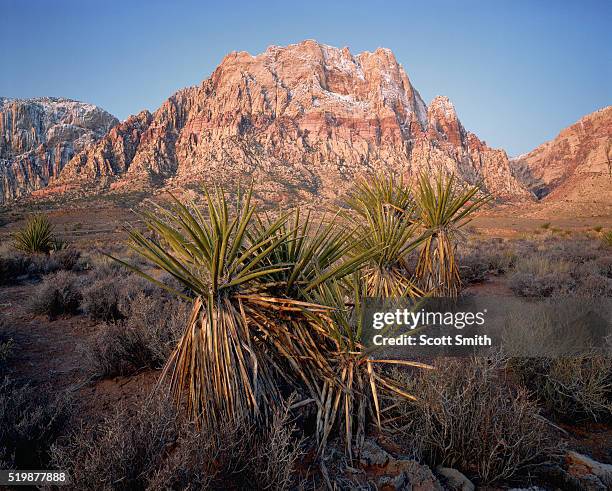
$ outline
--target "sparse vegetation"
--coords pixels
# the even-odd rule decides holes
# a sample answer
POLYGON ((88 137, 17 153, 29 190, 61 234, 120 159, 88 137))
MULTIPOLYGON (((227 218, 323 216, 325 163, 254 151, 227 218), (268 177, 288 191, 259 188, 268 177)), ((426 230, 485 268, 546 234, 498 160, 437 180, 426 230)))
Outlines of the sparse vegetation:
POLYGON ((482 282, 490 275, 498 276, 508 273, 513 267, 516 261, 516 253, 513 247, 507 243, 500 240, 490 240, 484 241, 480 240, 459 245, 458 260, 462 283, 466 284, 470 284, 482 282))
POLYGON ((46 215, 42 214, 35 214, 30 217, 23 228, 14 234, 14 245, 16 249, 28 254, 43 253, 47 253, 55 248, 57 244, 57 239, 54 234, 54 228, 46 215))
MULTIPOLYGON (((460 229, 486 200, 474 189, 457 188, 452 179, 439 176, 427 183, 421 179, 414 191, 400 179, 378 178, 359 182, 337 215, 315 219, 301 211, 258 214, 249 193, 233 199, 218 189, 202 208, 176 201, 166 208, 155 206, 130 234, 131 253, 114 244, 96 243, 104 252, 123 259, 124 265, 100 255, 56 246, 43 255, 4 250, 0 256, 0 282, 20 284, 8 290, 12 301, 28 289, 30 312, 54 317, 81 313, 89 317, 66 318, 54 326, 84 334, 82 376, 92 384, 84 392, 120 391, 99 405, 109 408, 118 398, 129 400, 124 384, 158 375, 149 371, 163 369, 160 387, 169 389, 176 404, 154 397, 141 408, 128 404, 103 420, 77 417, 83 428, 57 441, 60 427, 38 442, 40 461, 49 464, 49 446, 56 441, 52 465, 67 467, 80 487, 110 489, 182 489, 186 483, 195 488, 260 487, 282 490, 295 485, 300 438, 316 465, 339 457, 345 470, 359 467, 363 442, 385 435, 392 447, 434 467, 439 464, 459 469, 478 484, 515 480, 529 474, 548 461, 556 461, 560 448, 555 422, 609 422, 611 377, 609 359, 588 357, 559 360, 514 360, 506 365, 499 360, 439 360, 435 370, 422 362, 373 360, 373 350, 365 347, 360 320, 364 297, 456 295, 462 285, 483 282, 496 275, 495 286, 529 297, 565 295, 608 296, 612 293, 612 256, 597 236, 567 238, 547 232, 515 239, 466 238, 460 229), (288 424, 289 413, 299 421, 298 431, 288 424), (287 398, 295 391, 294 407, 288 412, 287 398)), ((0 364, 13 371, 13 339, 0 335, 0 364)), ((17 453, 5 449, 0 457, 10 462, 17 453)), ((331 475, 331 482, 341 483, 345 477, 331 475)), ((38 317, 31 324, 46 327, 38 317)))
POLYGON ((76 314, 79 310, 82 298, 81 289, 78 278, 73 272, 61 271, 46 277, 37 287, 29 306, 32 313, 42 315, 46 315, 51 319, 63 314, 76 314))
POLYGON ((111 376, 131 374, 144 368, 160 369, 167 360, 183 332, 184 327, 188 320, 190 307, 186 302, 162 297, 146 297, 144 293, 139 293, 134 299, 124 320, 103 325, 101 334, 86 351, 91 362, 93 373, 98 376, 111 376))
POLYGON ((14 340, 9 334, 4 320, 0 320, 0 369, 4 374, 4 366, 11 355, 13 351, 14 347, 14 340))
POLYGON ((5 377, 0 383, 0 467, 12 469, 32 469, 47 468, 49 464, 51 447, 56 440, 63 432, 72 413, 72 400, 64 394, 55 392, 48 387, 34 387, 28 384, 23 384, 5 377))
POLYGON ((57 468, 68 469, 74 480, 83 488, 120 490, 145 489, 149 490, 184 489, 288 489, 292 483, 293 473, 299 454, 299 442, 294 441, 286 410, 275 412, 269 424, 264 428, 251 426, 244 422, 237 424, 226 422, 214 428, 199 429, 177 417, 176 410, 168 399, 154 397, 144 402, 134 413, 122 407, 99 425, 86 427, 54 448, 53 463, 57 468))
POLYGON ((528 392, 520 387, 513 387, 510 381, 504 379, 502 359, 447 360, 439 359, 434 370, 421 373, 416 377, 406 372, 396 372, 395 376, 419 398, 413 402, 398 400, 395 414, 396 436, 403 441, 404 451, 423 459, 432 466, 441 465, 458 469, 479 482, 484 484, 500 480, 509 480, 521 473, 560 457, 560 449, 546 424, 540 418, 537 406, 530 400, 528 392))
POLYGON ((570 358, 547 359, 543 358, 511 359, 510 364, 511 369, 518 374, 525 385, 534 392, 547 410, 559 419, 572 422, 583 420, 599 421, 612 419, 612 359, 601 355, 583 355, 570 358))
POLYGON ((39 254, 27 255, 21 252, 13 251, 6 252, 0 256, 0 285, 7 284, 13 284, 20 278, 36 278, 51 273, 62 270, 73 271, 78 271, 82 267, 80 259, 81 254, 78 250, 70 248, 66 248, 58 251, 54 251, 50 254, 39 254))

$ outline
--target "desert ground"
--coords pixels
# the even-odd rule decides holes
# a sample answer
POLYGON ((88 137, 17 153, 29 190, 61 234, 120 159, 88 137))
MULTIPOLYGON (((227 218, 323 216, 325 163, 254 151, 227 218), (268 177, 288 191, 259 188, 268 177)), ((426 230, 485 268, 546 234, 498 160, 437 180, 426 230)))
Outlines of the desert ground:
MULTIPOLYGON (((141 226, 137 202, 119 205, 108 198, 57 209, 24 208, 2 213, 2 284, 0 288, 0 366, 5 378, 2 389, 0 459, 23 468, 68 468, 76 489, 92 486, 108 489, 179 489, 186 481, 197 487, 242 489, 255 482, 258 487, 306 489, 471 489, 474 484, 481 489, 606 489, 612 463, 611 390, 612 367, 609 359, 579 359, 564 371, 553 363, 519 366, 506 360, 436 360, 436 376, 409 371, 393 374, 410 386, 426 406, 395 400, 393 436, 371 431, 356 462, 346 461, 338 435, 333 438, 323 461, 315 459, 309 428, 312 415, 300 409, 275 414, 269 429, 244 442, 241 428, 224 428, 219 435, 202 435, 188 423, 178 423, 163 386, 157 386, 162 367, 182 332, 191 307, 104 256, 110 253, 159 274, 126 247, 126 224, 141 226), (24 227, 28 215, 45 211, 59 236, 69 247, 48 256, 25 258, 12 248, 13 233, 24 227), (487 439, 517 441, 521 451, 497 450, 484 444, 487 439), (428 445, 411 438, 418 429, 431 439, 428 445), (445 428, 456 432, 450 441, 435 432, 445 428), (497 462, 487 462, 486 451, 491 451, 497 462), (53 300, 60 290, 63 301, 53 300), (458 396, 455 384, 464 388, 458 396), (502 420, 509 428, 497 427, 502 420)), ((608 297, 612 296, 612 250, 604 235, 612 225, 611 217, 540 217, 537 211, 505 207, 480 211, 463 231, 457 251, 462 281, 461 295, 538 296, 573 295, 608 297)))

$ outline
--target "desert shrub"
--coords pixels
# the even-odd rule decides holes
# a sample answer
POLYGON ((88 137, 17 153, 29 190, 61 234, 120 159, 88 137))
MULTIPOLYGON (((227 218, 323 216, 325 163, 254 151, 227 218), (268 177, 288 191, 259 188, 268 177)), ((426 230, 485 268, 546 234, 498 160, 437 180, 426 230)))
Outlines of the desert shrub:
POLYGON ((83 290, 83 309, 91 319, 107 322, 112 322, 124 318, 120 306, 122 298, 118 286, 118 278, 106 277, 101 279, 95 279, 87 286, 83 290))
POLYGON ((488 274, 498 275, 503 274, 509 271, 515 263, 516 257, 514 250, 505 243, 493 240, 470 243, 461 247, 458 256, 461 280, 466 284, 482 282, 488 274))
POLYGON ((82 269, 82 264, 80 260, 81 253, 77 250, 72 248, 65 248, 58 251, 54 251, 49 254, 33 254, 27 255, 19 251, 14 250, 3 253, 0 257, 0 284, 10 284, 15 282, 20 277, 37 277, 61 270, 76 271, 82 269))
POLYGON ((513 273, 510 275, 509 284, 510 288, 518 295, 526 297, 544 297, 549 296, 555 292, 569 292, 573 290, 575 286, 575 281, 571 274, 572 266, 570 263, 560 260, 552 260, 542 254, 533 254, 535 255, 522 256, 517 259, 513 273))
POLYGON ((599 269, 600 274, 608 278, 612 279, 612 256, 608 255, 604 255, 596 259, 596 263, 599 269))
POLYGON ((543 276, 538 276, 532 273, 524 273, 519 272, 512 274, 509 283, 510 287, 517 295, 527 297, 545 297, 550 296, 555 292, 561 292, 568 293, 574 288, 575 284, 571 276, 566 273, 556 272, 552 272, 543 276))
POLYGON ((76 314, 79 310, 80 304, 82 297, 80 290, 80 283, 75 273, 64 271, 59 272, 46 276, 44 280, 38 285, 30 302, 29 308, 32 313, 46 315, 51 319, 63 314, 76 314))
POLYGON ((99 254, 95 254, 88 257, 89 275, 94 279, 102 279, 110 277, 118 278, 122 278, 130 274, 129 270, 120 264, 105 256, 99 254))
POLYGON ((582 355, 574 357, 553 359, 540 358, 510 359, 509 366, 513 371, 528 388, 534 392, 546 409, 559 419, 573 421, 579 420, 586 421, 610 420, 612 413, 612 359, 607 357, 582 355))
POLYGON ((564 239, 551 237, 539 244, 537 248, 553 261, 564 261, 573 264, 578 264, 595 259, 601 254, 600 246, 598 242, 589 238, 564 239))
POLYGON ((590 297, 609 296, 612 291, 612 284, 608 280, 612 279, 612 259, 596 240, 585 238, 576 238, 571 240, 555 238, 548 238, 543 241, 529 241, 517 242, 518 257, 509 278, 509 286, 518 295, 528 297, 548 296, 574 294, 590 297))
POLYGON ((56 251, 51 254, 51 258, 59 267, 59 269, 66 270, 71 271, 69 270, 75 271, 83 268, 80 262, 81 254, 78 250, 71 247, 66 247, 56 251))
POLYGON ((209 489, 269 489, 282 490, 291 488, 293 480, 292 475, 300 453, 297 445, 292 436, 292 428, 288 425, 288 412, 280 410, 274 414, 270 423, 263 431, 245 423, 237 425, 226 423, 211 431, 197 431, 192 425, 182 430, 177 442, 178 448, 163 464, 153 477, 149 485, 150 490, 179 489, 188 481, 196 490, 202 487, 209 489))
POLYGON ((0 369, 2 369, 12 353, 14 348, 14 342, 12 337, 9 333, 6 326, 6 322, 4 320, 0 320, 0 369))
POLYGON ((72 479, 79 489, 108 489, 119 490, 146 489, 147 479, 160 463, 166 449, 176 441, 178 429, 178 425, 173 407, 165 400, 152 404, 145 400, 141 407, 132 412, 123 406, 97 426, 87 426, 76 432, 53 448, 52 463, 57 468, 68 469, 72 479))
POLYGON ((56 238, 54 234, 54 228, 46 215, 42 214, 31 215, 26 222, 25 226, 14 234, 14 245, 16 249, 29 254, 36 253, 47 253, 56 247, 56 238))
POLYGON ((0 466, 4 468, 31 469, 46 468, 49 462, 51 446, 64 430, 70 418, 72 411, 72 400, 64 394, 53 397, 54 391, 46 387, 34 387, 28 384, 22 384, 6 378, 0 382, 0 466))
POLYGON ((129 314, 126 319, 116 323, 108 323, 102 326, 102 333, 88 348, 88 354, 93 372, 98 376, 127 375, 143 368, 161 368, 168 358, 181 334, 188 319, 191 306, 185 302, 162 297, 146 297, 144 293, 139 293, 130 305, 129 314))
POLYGON ((10 284, 16 281, 19 277, 28 274, 28 267, 30 263, 29 259, 21 254, 8 254, 0 257, 0 285, 10 284))
POLYGON ((577 289, 582 296, 595 297, 612 297, 612 279, 598 274, 590 274, 580 279, 579 285, 577 289))
POLYGON ((80 260, 81 255, 78 250, 71 248, 64 248, 56 251, 52 251, 49 255, 43 254, 34 254, 29 256, 28 273, 31 276, 38 276, 47 274, 62 270, 71 271, 79 271, 82 267, 80 260))
POLYGON ((169 294, 163 289, 135 274, 131 274, 121 267, 108 264, 93 270, 88 276, 89 283, 83 292, 83 309, 92 319, 107 322, 115 322, 129 317, 132 304, 136 297, 161 297, 168 298, 169 294))
POLYGON ((606 247, 612 247, 612 230, 605 231, 607 232, 602 233, 602 244, 606 247))
POLYGON ((405 371, 398 371, 395 376, 419 398, 413 402, 398 400, 396 420, 398 437, 407 452, 425 460, 431 465, 441 465, 456 468, 482 483, 511 479, 526 471, 538 466, 557 454, 557 448, 544 423, 540 420, 537 405, 529 399, 527 391, 520 387, 513 387, 504 379, 501 370, 502 364, 500 359, 450 360, 441 359, 436 365, 436 369, 420 374, 415 378, 405 371))
POLYGON ((53 449, 53 464, 58 468, 67 468, 79 489, 145 490, 174 489, 287 489, 291 482, 291 475, 299 453, 297 446, 291 435, 292 429, 288 424, 286 412, 278 413, 264 431, 244 424, 226 424, 219 428, 197 430, 194 426, 178 419, 173 405, 169 399, 154 397, 132 412, 123 407, 97 426, 81 429, 53 449))

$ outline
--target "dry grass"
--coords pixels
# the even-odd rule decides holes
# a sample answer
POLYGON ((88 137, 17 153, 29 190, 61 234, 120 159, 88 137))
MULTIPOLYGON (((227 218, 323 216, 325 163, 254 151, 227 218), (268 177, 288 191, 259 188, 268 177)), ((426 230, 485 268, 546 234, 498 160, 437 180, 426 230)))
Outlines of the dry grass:
POLYGON ((287 411, 275 413, 269 426, 262 429, 244 424, 227 424, 213 429, 203 428, 199 430, 193 425, 180 420, 171 401, 165 398, 154 397, 135 409, 121 408, 97 426, 86 427, 74 433, 53 449, 53 466, 67 470, 81 489, 122 490, 207 489, 288 489, 292 482, 292 476, 299 454, 299 446, 292 436, 293 428, 289 425, 287 411))
POLYGON ((28 279, 35 279, 47 274, 62 270, 71 271, 78 271, 82 269, 83 265, 80 259, 80 252, 72 248, 66 248, 58 251, 54 251, 50 254, 35 254, 27 255, 21 252, 9 249, 0 255, 0 285, 8 285, 16 283, 20 277, 28 279))
POLYGON ((564 295, 578 295, 588 297, 606 297, 612 295, 612 255, 595 240, 583 238, 567 240, 569 239, 548 238, 542 241, 523 241, 516 244, 517 258, 509 275, 509 286, 518 296, 533 297, 542 297, 564 295))
POLYGON ((159 369, 165 364, 182 333, 191 308, 188 303, 163 296, 155 297, 148 297, 142 292, 135 296, 127 309, 125 318, 119 322, 107 323, 100 326, 101 331, 98 337, 86 348, 86 354, 93 374, 100 377, 132 374, 144 368, 159 369))
POLYGON ((487 240, 473 240, 460 243, 458 247, 458 262, 460 266, 460 273, 461 279, 464 284, 472 284, 481 282, 486 279, 489 275, 499 276, 507 273, 513 268, 517 258, 515 249, 512 243, 498 239, 491 239, 487 240))
POLYGON ((601 356, 591 356, 584 355, 568 358, 551 359, 539 358, 515 359, 510 360, 509 367, 538 398, 547 410, 558 419, 571 422, 582 421, 612 421, 612 359, 601 356))
POLYGON ((36 387, 5 378, 0 383, 0 467, 6 469, 33 469, 48 468, 51 446, 63 432, 71 416, 73 407, 71 399, 64 394, 58 394, 49 387, 36 387))
POLYGON ((405 451, 425 460, 431 466, 441 465, 458 469, 480 483, 487 483, 515 478, 534 469, 558 455, 558 448, 546 425, 539 418, 539 410, 525 389, 513 387, 504 378, 502 361, 495 359, 457 360, 440 359, 436 364, 436 370, 425 372, 414 378, 406 372, 395 373, 403 383, 409 385, 419 400, 412 402, 399 400, 395 412, 396 435, 403 443, 405 451))
POLYGON ((79 312, 80 304, 82 299, 80 282, 75 273, 64 271, 59 272, 46 276, 43 280, 36 288, 29 305, 29 309, 32 313, 40 315, 47 315, 49 319, 53 319, 57 316, 75 314, 79 312))

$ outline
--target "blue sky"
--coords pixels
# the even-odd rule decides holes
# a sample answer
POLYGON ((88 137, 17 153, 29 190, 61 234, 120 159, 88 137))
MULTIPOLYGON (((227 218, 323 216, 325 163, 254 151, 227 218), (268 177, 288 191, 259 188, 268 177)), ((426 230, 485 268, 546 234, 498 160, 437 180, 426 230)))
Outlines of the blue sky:
POLYGON ((427 103, 436 95, 447 95, 454 103, 463 124, 493 146, 506 149, 512 156, 533 149, 585 114, 612 103, 612 0, 564 1, 417 1, 388 2, 332 1, 176 1, 130 1, 0 0, 0 95, 10 97, 62 96, 98 104, 122 119, 142 109, 154 109, 177 89, 196 84, 208 77, 226 53, 237 49, 257 54, 271 44, 284 45, 311 38, 338 47, 348 46, 354 53, 386 46, 392 50, 427 103))

